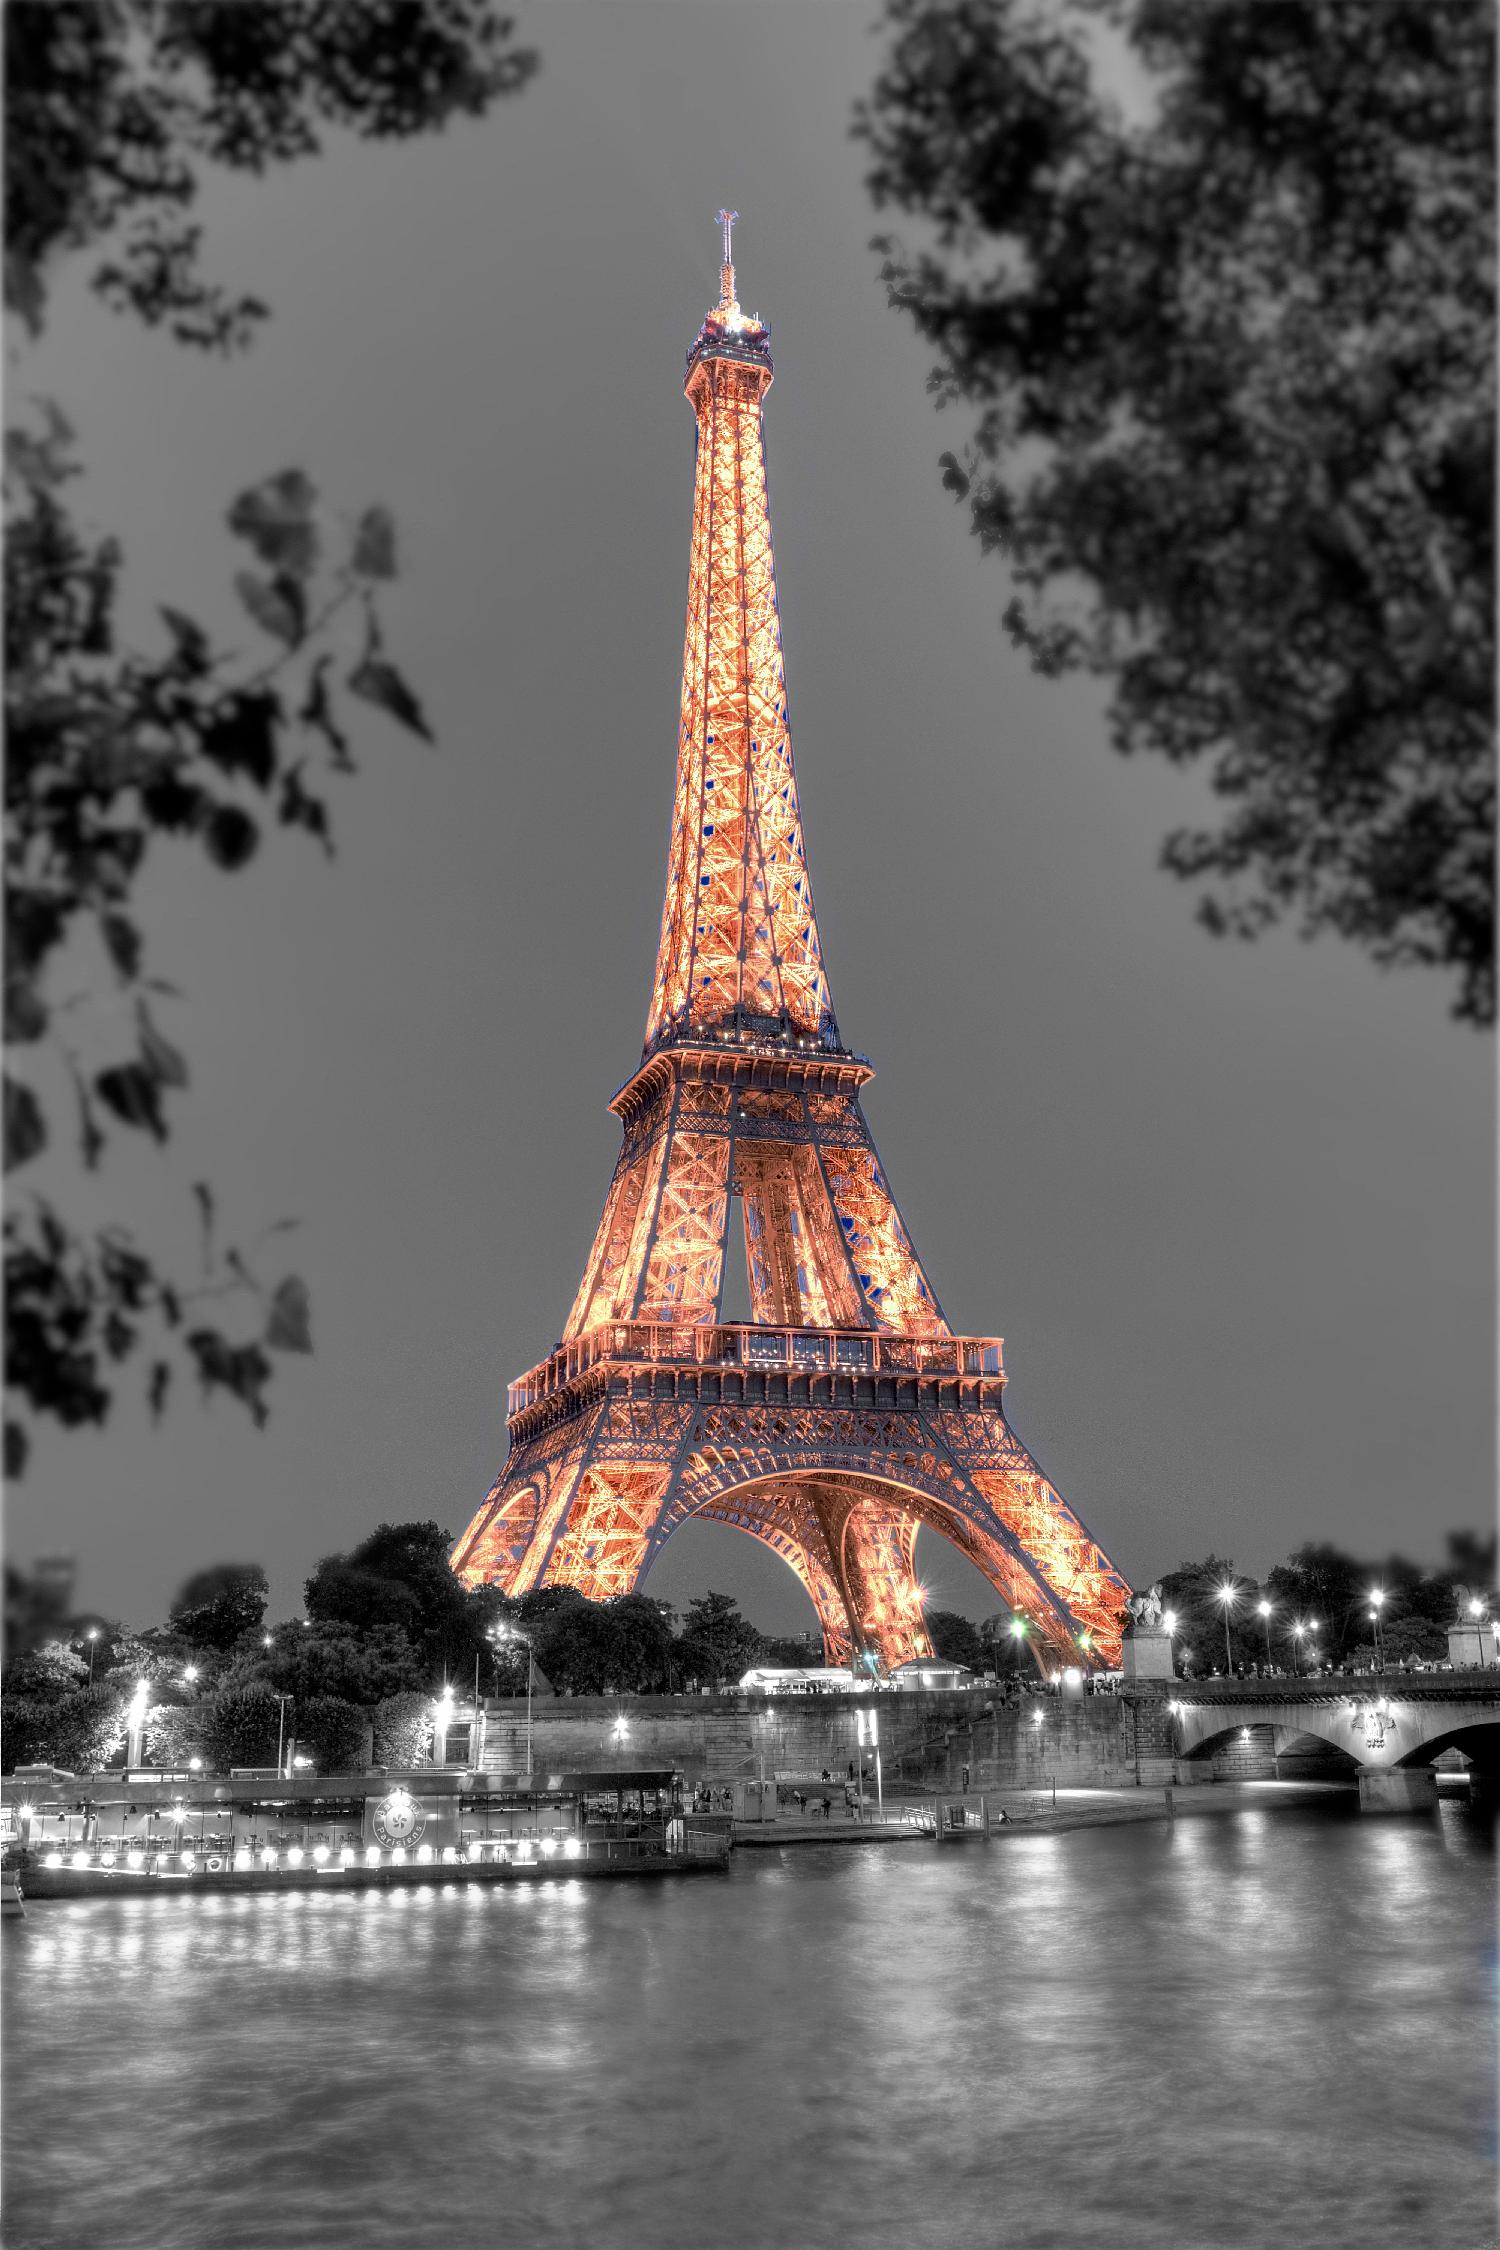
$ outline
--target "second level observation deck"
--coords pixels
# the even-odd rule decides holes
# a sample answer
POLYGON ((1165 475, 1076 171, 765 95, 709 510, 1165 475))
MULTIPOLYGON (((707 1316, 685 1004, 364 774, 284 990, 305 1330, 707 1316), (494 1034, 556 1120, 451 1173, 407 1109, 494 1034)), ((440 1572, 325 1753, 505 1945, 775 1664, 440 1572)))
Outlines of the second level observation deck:
POLYGON ((744 1382, 779 1377, 807 1386, 807 1396, 829 1402, 879 1404, 881 1384, 979 1384, 992 1398, 1004 1384, 1003 1339, 988 1337, 916 1337, 884 1331, 781 1328, 751 1324, 700 1324, 635 1321, 606 1323, 565 1344, 508 1388, 508 1416, 512 1424, 551 1400, 570 1410, 564 1394, 597 1373, 629 1383, 643 1376, 651 1388, 660 1374, 674 1390, 683 1376, 701 1396, 703 1376, 722 1378, 709 1386, 709 1397, 742 1396, 744 1382))

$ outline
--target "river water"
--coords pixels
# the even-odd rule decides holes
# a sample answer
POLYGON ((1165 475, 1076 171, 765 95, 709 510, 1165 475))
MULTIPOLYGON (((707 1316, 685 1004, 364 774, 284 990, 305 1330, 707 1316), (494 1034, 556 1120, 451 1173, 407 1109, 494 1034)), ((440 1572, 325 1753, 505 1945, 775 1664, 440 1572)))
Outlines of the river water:
POLYGON ((1431 1818, 1360 1819, 1345 1801, 969 1844, 741 1852, 729 1877, 328 1895, 39 1903, 5 1929, 9 2250, 371 2250, 454 2245, 746 2250, 1121 2246, 1121 2250, 1355 2250, 1496 2242, 1493 1863, 1490 1822, 1452 1802, 1431 1818))

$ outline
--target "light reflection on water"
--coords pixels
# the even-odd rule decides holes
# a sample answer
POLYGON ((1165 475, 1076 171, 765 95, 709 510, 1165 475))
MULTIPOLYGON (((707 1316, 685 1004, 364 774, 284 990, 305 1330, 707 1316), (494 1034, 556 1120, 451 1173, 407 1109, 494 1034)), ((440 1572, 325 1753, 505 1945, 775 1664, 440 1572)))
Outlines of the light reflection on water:
POLYGON ((1010 2244, 1071 2250, 1090 2232, 1125 2250, 1378 2249, 1440 2239, 1493 2243, 1492 1861, 1488 1826, 1450 1804, 1434 1819, 1363 1820, 1332 1810, 1243 1813, 974 1845, 740 1855, 730 1879, 230 1897, 37 1906, 7 1930, 9 2250, 203 2250, 478 2243, 737 2250, 1010 2244))

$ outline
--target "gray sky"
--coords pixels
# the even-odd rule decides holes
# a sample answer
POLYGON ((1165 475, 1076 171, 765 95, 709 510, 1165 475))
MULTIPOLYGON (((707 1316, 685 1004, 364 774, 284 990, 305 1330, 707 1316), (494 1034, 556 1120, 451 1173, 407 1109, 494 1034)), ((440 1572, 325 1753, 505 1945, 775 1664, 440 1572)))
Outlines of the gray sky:
MULTIPOLYGON (((290 840, 229 881, 185 847, 150 877, 152 967, 186 994, 160 1011, 195 1074, 174 1143, 114 1156, 102 1188, 156 1246, 188 1245, 186 1182, 213 1178, 236 1241, 291 1213, 305 1224, 254 1258, 269 1281, 294 1264, 312 1287, 317 1356, 281 1363, 264 1434, 228 1402, 180 1397, 158 1433, 132 1404, 100 1436, 43 1433, 11 1506, 10 1553, 76 1552, 81 1600, 147 1623, 187 1571, 223 1557, 265 1561, 277 1613, 294 1611, 311 1564, 390 1517, 465 1524, 504 1456, 504 1384, 551 1348, 576 1285, 619 1142, 605 1103, 638 1059, 657 932, 671 794, 694 445, 682 357, 717 289, 716 209, 735 204, 741 300, 774 324, 767 448, 794 739, 825 956, 843 1036, 879 1067, 865 1106, 917 1248, 956 1328, 1004 1335, 1016 1428, 1133 1581, 1214 1548, 1256 1573, 1308 1536, 1439 1559, 1446 1529, 1492 1519, 1492 1050, 1451 1023, 1436 979, 1382 977, 1351 951, 1284 938, 1232 950, 1199 933, 1186 891, 1154 869, 1161 836, 1201 807, 1200 782, 1109 751, 1093 689, 1037 681, 997 628, 1008 587, 940 486, 935 457, 957 434, 925 396, 927 353, 885 301, 849 113, 879 55, 863 6, 615 4, 534 12, 543 75, 486 121, 405 147, 334 146, 322 162, 216 186, 203 205, 209 269, 273 304, 260 344, 236 364, 205 361, 107 315, 64 269, 43 343, 12 364, 15 389, 53 393, 77 425, 89 472, 78 505, 128 547, 127 627, 148 644, 159 599, 187 609, 259 661, 265 649, 235 603, 225 506, 243 485, 297 463, 342 516, 380 498, 398 515, 405 573, 387 609, 388 639, 441 737, 434 751, 359 712, 360 779, 336 790, 337 864, 290 840)), ((791 1573, 747 1537, 706 1524, 678 1535, 649 1588, 679 1601, 713 1582, 775 1630, 814 1622, 791 1573)), ((936 1598, 984 1615, 997 1602, 967 1565, 925 1534, 921 1565, 936 1598)))

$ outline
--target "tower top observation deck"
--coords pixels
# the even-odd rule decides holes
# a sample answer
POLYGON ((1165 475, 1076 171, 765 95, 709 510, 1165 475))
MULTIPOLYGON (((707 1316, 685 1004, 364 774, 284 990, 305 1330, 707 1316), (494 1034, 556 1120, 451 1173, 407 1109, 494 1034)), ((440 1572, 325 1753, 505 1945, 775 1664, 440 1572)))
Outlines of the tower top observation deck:
POLYGON ((710 310, 686 357, 687 382, 704 359, 724 359, 763 369, 768 384, 774 373, 770 352, 770 324, 762 322, 758 314, 746 314, 737 301, 735 269, 732 258, 732 227, 739 213, 722 209, 718 215, 723 228, 724 257, 720 272, 721 290, 719 303, 710 310))

